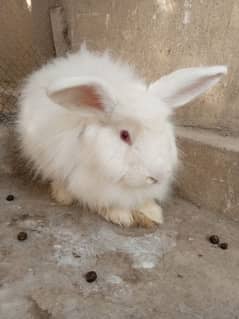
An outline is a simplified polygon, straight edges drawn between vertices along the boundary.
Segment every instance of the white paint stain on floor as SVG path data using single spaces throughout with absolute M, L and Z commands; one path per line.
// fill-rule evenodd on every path
M 108 253 L 117 252 L 127 254 L 133 261 L 132 268 L 138 268 L 153 269 L 158 263 L 160 258 L 171 249 L 176 246 L 175 235 L 164 234 L 157 230 L 156 232 L 137 237 L 132 237 L 120 235 L 116 233 L 111 229 L 107 227 L 103 227 L 95 233 L 83 234 L 73 232 L 67 228 L 54 229 L 53 233 L 57 240 L 57 244 L 54 246 L 55 252 L 55 257 L 59 265 L 71 265 L 76 267 L 80 264 L 82 266 L 94 263 L 98 255 L 102 255 Z M 77 255 L 81 256 L 80 260 L 71 255 L 73 250 Z

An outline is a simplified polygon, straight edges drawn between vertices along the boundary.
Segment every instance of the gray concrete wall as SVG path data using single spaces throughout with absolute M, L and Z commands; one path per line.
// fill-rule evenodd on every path
M 0 80 L 4 77 L 14 81 L 28 73 L 35 66 L 45 60 L 54 55 L 53 45 L 49 13 L 49 7 L 55 4 L 57 0 L 34 0 L 30 1 L 22 0 L 1 0 L 0 5 L 0 67 L 9 71 L 0 73 Z M 31 7 L 26 4 L 31 2 Z
M 178 111 L 177 118 L 179 124 L 214 129 L 227 134 L 239 135 L 239 83 L 238 79 L 239 69 L 239 45 L 238 38 L 239 28 L 238 24 L 239 18 L 239 2 L 235 0 L 220 1 L 210 0 L 124 0 L 63 0 L 67 13 L 73 49 L 79 48 L 82 41 L 86 41 L 91 48 L 102 50 L 109 47 L 115 54 L 121 56 L 134 65 L 148 81 L 156 79 L 160 76 L 177 68 L 202 65 L 223 64 L 229 64 L 229 76 L 206 95 L 190 105 Z
M 30 1 L 22 0 L 1 0 L 0 3 L 0 113 L 10 113 L 15 111 L 16 103 L 15 88 L 19 83 L 20 80 L 30 73 L 33 69 L 37 67 L 54 55 L 54 51 L 49 13 L 49 7 L 56 5 L 57 0 L 34 0 Z
M 0 2 L 0 76 L 0 81 L 4 81 L 8 80 L 12 82 L 16 81 L 21 75 L 23 73 L 28 70 L 28 65 L 31 69 L 33 62 L 33 54 L 26 54 L 32 52 L 32 44 L 31 23 L 32 23 L 30 10 L 28 8 L 25 0 L 13 1 L 15 0 L 4 0 Z
M 178 142 L 178 146 L 181 151 L 180 156 L 182 165 L 177 177 L 177 190 L 181 197 L 185 198 L 198 205 L 214 211 L 226 214 L 230 216 L 238 216 L 239 198 L 239 148 L 238 137 L 224 136 L 220 136 L 211 131 L 205 130 L 185 128 L 177 128 Z

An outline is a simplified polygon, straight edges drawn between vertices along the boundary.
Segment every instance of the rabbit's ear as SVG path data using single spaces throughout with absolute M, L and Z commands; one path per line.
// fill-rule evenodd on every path
M 189 102 L 202 94 L 217 83 L 220 80 L 221 76 L 227 73 L 227 66 L 213 66 L 211 67 L 205 67 L 191 68 L 181 69 L 174 72 L 168 75 L 164 76 L 157 81 L 153 83 L 149 86 L 149 92 L 157 96 L 164 101 L 169 105 L 174 108 L 181 106 Z
M 91 108 L 102 111 L 110 111 L 114 108 L 115 100 L 108 85 L 107 85 L 100 80 L 92 77 L 72 77 L 59 80 L 54 83 L 48 88 L 47 93 L 50 99 L 56 103 L 62 106 L 73 110 L 86 107 Z

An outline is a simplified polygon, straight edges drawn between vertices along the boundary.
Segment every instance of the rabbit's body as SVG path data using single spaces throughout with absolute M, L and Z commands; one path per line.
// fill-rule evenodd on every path
M 74 199 L 78 201 L 103 215 L 107 219 L 119 224 L 129 225 L 136 221 L 144 224 L 150 221 L 158 223 L 162 222 L 162 216 L 160 207 L 153 203 L 153 199 L 164 200 L 171 183 L 178 160 L 174 134 L 172 125 L 168 119 L 171 112 L 170 107 L 154 93 L 152 95 L 145 84 L 128 65 L 115 61 L 107 54 L 97 55 L 82 49 L 81 51 L 63 58 L 56 59 L 29 77 L 22 91 L 17 128 L 23 153 L 26 158 L 31 162 L 36 173 L 52 183 L 52 194 L 59 201 L 69 205 Z

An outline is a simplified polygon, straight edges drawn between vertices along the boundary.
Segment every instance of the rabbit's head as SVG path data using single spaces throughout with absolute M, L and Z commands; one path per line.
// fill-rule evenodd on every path
M 79 125 L 76 144 L 74 145 L 76 158 L 79 158 L 79 163 L 87 172 L 94 176 L 97 184 L 97 179 L 107 180 L 111 183 L 117 183 L 130 188 L 147 188 L 160 187 L 172 179 L 177 162 L 177 152 L 174 133 L 170 118 L 173 109 L 183 105 L 200 95 L 219 81 L 220 77 L 228 70 L 223 66 L 181 69 L 166 76 L 148 86 L 134 83 L 127 84 L 123 83 L 121 88 L 111 87 L 111 83 L 105 83 L 100 78 L 86 77 L 75 77 L 60 79 L 50 85 L 48 89 L 48 96 L 55 103 L 65 108 L 75 118 L 79 118 Z

